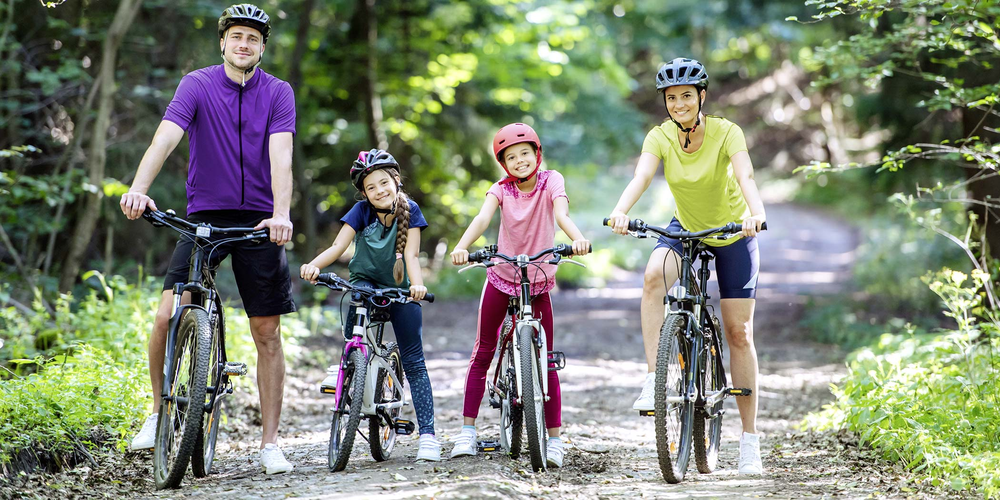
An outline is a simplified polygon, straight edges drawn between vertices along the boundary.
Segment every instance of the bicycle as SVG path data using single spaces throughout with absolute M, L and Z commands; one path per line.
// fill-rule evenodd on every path
M 677 285 L 669 289 L 664 301 L 667 306 L 658 344 L 655 373 L 655 403 L 653 411 L 640 411 L 640 416 L 654 416 L 659 467 L 666 482 L 679 484 L 686 473 L 692 448 L 699 473 L 712 473 L 716 467 L 721 437 L 724 399 L 728 396 L 750 396 L 752 389 L 728 387 L 723 361 L 724 350 L 721 340 L 721 326 L 712 306 L 708 304 L 707 284 L 710 273 L 708 266 L 713 257 L 702 240 L 715 238 L 721 240 L 733 238 L 742 231 L 742 225 L 734 223 L 701 231 L 674 231 L 650 225 L 639 219 L 629 221 L 628 233 L 639 239 L 648 238 L 647 231 L 681 241 L 681 266 Z M 696 280 L 693 273 L 695 259 L 701 261 Z M 611 220 L 604 218 L 604 226 Z
M 333 413 L 328 451 L 328 466 L 333 472 L 345 470 L 354 444 L 355 433 L 368 441 L 373 458 L 378 462 L 388 460 L 395 444 L 397 434 L 410 435 L 415 427 L 413 422 L 399 418 L 403 407 L 408 405 L 404 391 L 404 378 L 399 347 L 394 341 L 383 345 L 384 324 L 389 320 L 389 306 L 396 301 L 402 303 L 409 300 L 409 289 L 395 288 L 378 289 L 366 286 L 357 286 L 333 273 L 323 273 L 318 276 L 315 284 L 322 285 L 334 290 L 350 292 L 354 321 L 344 329 L 346 341 L 336 379 L 331 374 L 320 386 L 320 393 L 334 394 Z M 367 418 L 369 426 L 368 437 L 359 430 L 361 418 Z M 434 294 L 426 293 L 424 300 L 434 302 Z
M 546 372 L 560 370 L 565 367 L 565 353 L 547 350 L 545 333 L 539 320 L 534 317 L 531 305 L 529 267 L 533 265 L 540 268 L 540 260 L 549 255 L 554 257 L 542 262 L 557 265 L 568 262 L 585 267 L 582 263 L 572 260 L 562 260 L 563 256 L 573 255 L 572 246 L 560 244 L 531 256 L 521 254 L 513 257 L 498 253 L 497 245 L 491 245 L 469 255 L 468 261 L 475 263 L 458 270 L 459 274 L 473 268 L 487 268 L 504 263 L 517 267 L 520 272 L 520 296 L 510 296 L 507 316 L 501 328 L 501 340 L 493 382 L 488 384 L 491 407 L 501 409 L 500 446 L 510 457 L 516 459 L 520 455 L 522 423 L 526 427 L 530 460 L 534 471 L 544 471 L 546 467 L 546 433 L 543 402 L 548 401 L 548 377 L 543 375 L 542 366 L 546 367 Z M 494 257 L 503 262 L 493 262 Z
M 147 209 L 142 216 L 155 227 L 168 227 L 193 241 L 188 282 L 174 284 L 172 313 L 169 323 L 164 360 L 164 375 L 154 449 L 154 476 L 157 489 L 178 488 L 190 462 L 194 477 L 205 477 L 210 473 L 214 458 L 223 398 L 234 391 L 229 377 L 246 375 L 246 363 L 229 361 L 226 353 L 224 308 L 215 284 L 216 268 L 212 267 L 212 253 L 222 244 L 240 241 L 263 242 L 269 239 L 268 231 L 245 227 L 218 228 L 205 223 L 193 223 L 177 216 L 173 209 L 162 212 Z M 191 303 L 181 304 L 183 292 L 190 292 Z M 214 236 L 225 236 L 215 241 L 210 239 Z

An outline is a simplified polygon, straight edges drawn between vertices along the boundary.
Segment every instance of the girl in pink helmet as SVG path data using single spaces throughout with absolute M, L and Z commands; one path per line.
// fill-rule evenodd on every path
M 539 170 L 542 160 L 542 146 L 537 134 L 529 125 L 514 122 L 500 129 L 493 140 L 493 153 L 507 176 L 491 186 L 479 214 L 474 219 L 451 254 L 453 265 L 465 265 L 468 261 L 468 247 L 482 235 L 489 225 L 496 210 L 500 207 L 501 217 L 498 239 L 498 251 L 507 255 L 533 254 L 554 245 L 554 220 L 573 241 L 574 255 L 585 255 L 589 250 L 590 244 L 570 218 L 563 176 L 554 170 Z M 485 390 L 487 372 L 497 348 L 499 333 L 507 308 L 509 297 L 519 295 L 519 278 L 510 266 L 489 267 L 479 308 L 477 336 L 467 375 L 463 414 L 463 428 L 451 453 L 452 458 L 465 455 L 474 456 L 477 451 L 476 419 Z M 560 388 L 557 373 L 551 370 L 548 374 L 549 401 L 545 403 L 544 412 L 549 439 L 547 445 L 547 466 L 561 467 L 564 453 L 560 438 L 561 418 Z M 552 308 L 548 292 L 555 286 L 554 273 L 535 273 L 531 287 L 532 309 L 539 314 L 549 348 L 553 348 Z

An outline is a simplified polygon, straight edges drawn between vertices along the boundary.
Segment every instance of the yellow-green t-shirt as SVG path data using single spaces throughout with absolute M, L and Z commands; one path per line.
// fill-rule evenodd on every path
M 644 140 L 642 152 L 656 155 L 664 164 L 665 176 L 676 203 L 675 215 L 686 230 L 697 231 L 722 226 L 730 222 L 739 222 L 750 216 L 750 211 L 734 173 L 730 158 L 739 151 L 747 151 L 745 137 L 740 127 L 723 118 L 715 116 L 706 116 L 704 125 L 705 135 L 702 146 L 693 153 L 684 152 L 678 138 L 678 126 L 669 120 L 651 130 Z M 706 244 L 713 246 L 723 246 L 734 243 L 736 239 L 722 241 L 718 240 L 704 240 Z

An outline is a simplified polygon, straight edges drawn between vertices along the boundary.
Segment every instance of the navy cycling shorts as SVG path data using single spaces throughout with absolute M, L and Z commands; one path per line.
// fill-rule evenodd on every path
M 754 298 L 759 274 L 759 259 L 758 244 L 755 237 L 748 238 L 744 237 L 726 246 L 718 247 L 704 245 L 715 256 L 716 274 L 719 284 L 721 298 Z M 680 255 L 682 251 L 680 240 L 659 236 L 655 248 L 668 248 Z M 671 231 L 681 231 L 685 230 L 676 217 L 666 228 Z
M 292 297 L 290 274 L 284 248 L 271 241 L 260 243 L 240 241 L 221 244 L 212 252 L 210 266 L 216 268 L 227 256 L 232 255 L 232 266 L 244 308 L 248 317 L 273 316 L 297 311 Z M 194 223 L 204 222 L 217 227 L 253 227 L 261 221 L 270 217 L 270 213 L 256 211 L 215 210 L 192 213 L 187 219 Z M 182 236 L 177 243 L 164 281 L 163 290 L 172 290 L 174 283 L 187 283 L 189 276 L 190 260 L 193 244 L 190 238 Z

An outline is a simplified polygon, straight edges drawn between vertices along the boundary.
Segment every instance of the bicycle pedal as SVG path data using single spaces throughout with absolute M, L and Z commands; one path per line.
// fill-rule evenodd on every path
M 564 353 L 560 351 L 548 351 L 547 360 L 550 366 L 548 366 L 548 371 L 557 371 L 565 368 L 566 360 Z
M 638 412 L 640 416 L 645 416 L 650 417 L 655 416 L 655 410 L 639 410 Z
M 749 396 L 752 394 L 752 390 L 748 388 L 729 388 L 724 392 L 728 395 L 735 396 Z
M 408 435 L 412 434 L 415 429 L 415 425 L 412 421 L 401 419 L 396 419 L 394 422 L 394 427 L 396 434 L 403 435 Z
M 235 362 L 226 362 L 225 366 L 223 370 L 224 374 L 230 376 L 243 376 L 247 374 L 247 367 L 245 363 Z
M 479 452 L 492 452 L 500 450 L 501 448 L 499 441 L 493 440 L 478 440 L 477 443 L 477 448 Z
M 495 397 L 490 397 L 489 403 L 491 408 L 498 409 L 502 408 L 501 407 L 501 403 L 499 399 Z
M 336 387 L 338 379 L 338 374 L 329 374 L 329 370 L 327 377 L 321 382 L 320 387 L 320 392 L 324 394 L 336 394 Z

